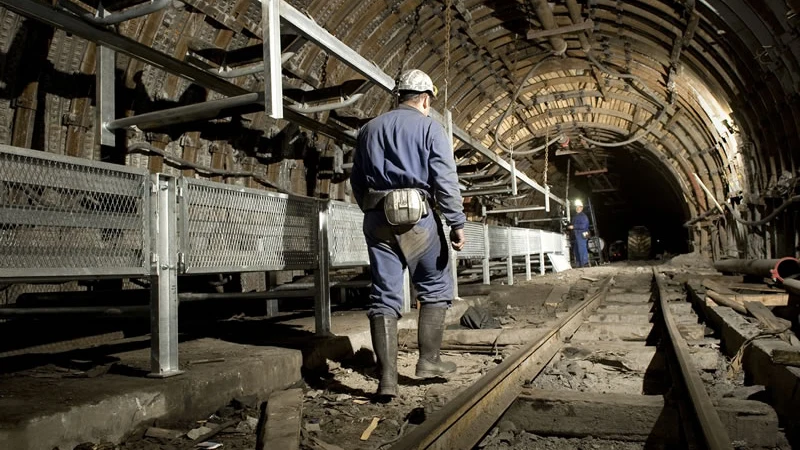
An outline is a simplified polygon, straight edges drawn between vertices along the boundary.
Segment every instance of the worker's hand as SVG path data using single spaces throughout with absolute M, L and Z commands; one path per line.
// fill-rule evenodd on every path
M 453 249 L 457 251 L 461 251 L 464 246 L 466 241 L 464 232 L 463 228 L 459 229 L 451 229 L 450 234 L 451 245 Z
M 573 225 L 568 225 L 567 228 L 568 230 L 572 230 L 574 229 Z

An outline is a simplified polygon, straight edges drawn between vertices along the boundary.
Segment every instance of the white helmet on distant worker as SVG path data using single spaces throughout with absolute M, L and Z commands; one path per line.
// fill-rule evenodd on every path
M 438 93 L 438 89 L 433 83 L 430 77 L 424 72 L 417 69 L 405 71 L 399 78 L 396 88 L 398 92 L 401 91 L 429 92 L 435 98 Z
M 578 207 L 582 207 L 584 206 L 581 200 L 580 199 L 576 199 L 574 202 L 574 205 L 577 209 Z

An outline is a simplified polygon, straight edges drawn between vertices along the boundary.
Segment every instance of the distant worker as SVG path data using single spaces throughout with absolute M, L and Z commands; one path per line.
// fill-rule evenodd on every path
M 567 228 L 573 231 L 574 241 L 575 239 L 574 254 L 576 263 L 576 267 L 588 267 L 588 249 L 589 227 L 589 220 L 587 216 L 583 211 L 583 204 L 581 200 L 574 200 L 576 213 L 572 218 L 572 222 Z
M 399 107 L 370 121 L 359 131 L 354 157 L 351 180 L 354 197 L 364 213 L 363 231 L 367 242 L 372 280 L 368 316 L 373 347 L 378 361 L 379 379 L 377 394 L 381 400 L 397 396 L 397 321 L 401 316 L 403 298 L 404 268 L 408 267 L 420 304 L 418 327 L 419 359 L 416 368 L 416 376 L 422 378 L 440 377 L 456 370 L 456 363 L 441 361 L 440 354 L 446 312 L 455 296 L 447 242 L 439 216 L 432 208 L 437 204 L 451 230 L 450 237 L 452 248 L 458 251 L 465 245 L 464 226 L 466 222 L 451 145 L 441 125 L 428 117 L 437 89 L 428 75 L 420 70 L 411 70 L 401 74 L 397 86 Z

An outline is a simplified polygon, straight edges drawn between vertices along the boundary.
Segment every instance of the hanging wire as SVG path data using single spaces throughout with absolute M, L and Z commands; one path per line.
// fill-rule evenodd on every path
M 547 144 L 545 146 L 545 157 L 543 177 L 543 181 L 542 185 L 546 187 L 548 182 L 549 160 L 549 148 Z M 548 124 L 545 132 L 545 142 L 548 142 L 549 138 L 549 132 L 550 128 Z

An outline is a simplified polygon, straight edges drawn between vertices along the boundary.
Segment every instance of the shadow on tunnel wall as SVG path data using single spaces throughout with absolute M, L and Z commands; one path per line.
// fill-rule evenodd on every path
M 48 128 L 48 108 L 46 101 L 48 94 L 70 100 L 84 98 L 89 100 L 92 106 L 96 106 L 95 91 L 96 78 L 94 74 L 72 73 L 57 69 L 48 58 L 55 33 L 53 28 L 32 20 L 23 20 L 11 41 L 8 51 L 0 54 L 0 98 L 10 100 L 13 114 L 11 135 L 28 136 L 29 142 L 22 142 L 22 138 L 12 140 L 13 145 L 62 154 L 65 149 L 47 148 Z M 202 140 L 227 142 L 245 155 L 255 157 L 265 163 L 277 162 L 290 155 L 272 150 L 284 148 L 285 136 L 277 136 L 270 139 L 264 136 L 264 130 L 251 128 L 242 115 L 263 110 L 261 104 L 227 111 L 231 119 L 217 122 L 202 120 L 189 123 L 145 130 L 149 132 L 167 135 L 172 142 L 187 132 L 197 132 Z M 115 70 L 116 118 L 140 114 L 208 101 L 209 90 L 196 84 L 189 85 L 180 95 L 176 101 L 156 99 L 148 91 L 148 86 L 143 70 L 132 75 L 133 88 L 126 86 L 124 70 Z M 100 160 L 121 164 L 125 162 L 125 132 L 118 136 L 118 148 L 101 148 Z M 32 111 L 32 116 L 20 115 L 21 110 Z M 78 115 L 88 114 L 88 108 L 84 111 L 78 111 Z M 94 121 L 91 116 L 86 118 L 90 123 Z

